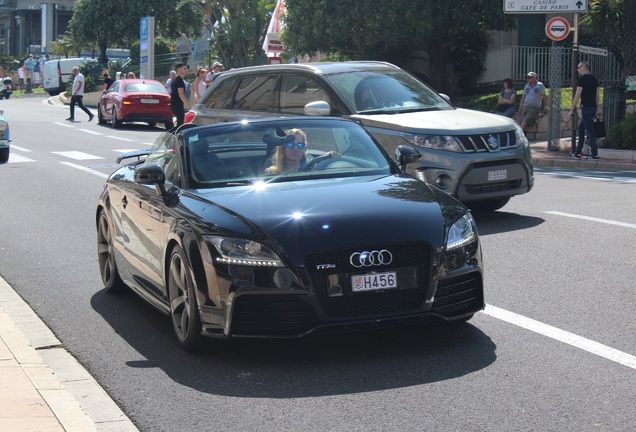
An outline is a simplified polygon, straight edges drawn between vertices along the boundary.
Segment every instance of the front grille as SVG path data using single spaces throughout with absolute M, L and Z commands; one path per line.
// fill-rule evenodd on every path
M 432 310 L 445 317 L 449 318 L 475 312 L 482 309 L 484 304 L 482 277 L 479 273 L 470 273 L 461 276 L 445 280 L 439 282 Z
M 255 335 L 272 336 L 299 335 L 308 331 L 316 325 L 318 321 L 311 305 L 305 301 L 306 296 L 288 295 L 244 295 L 236 298 L 232 318 L 232 335 Z
M 459 136 L 457 137 L 461 143 L 465 152 L 467 153 L 482 152 L 496 152 L 502 150 L 513 148 L 517 146 L 516 136 L 514 131 L 507 131 L 509 132 L 464 136 Z
M 479 194 L 505 191 L 517 189 L 521 187 L 522 179 L 513 180 L 480 184 L 466 185 L 466 189 L 467 193 L 472 194 Z
M 429 283 L 432 259 L 432 247 L 427 243 L 409 243 L 405 244 L 387 244 L 321 252 L 307 257 L 306 264 L 316 293 L 326 315 L 333 318 L 361 318 L 377 315 L 412 312 L 422 308 Z M 370 272 L 397 271 L 399 289 L 356 293 L 351 292 L 351 276 Z M 377 250 L 387 249 L 394 255 L 391 265 L 359 269 L 352 266 L 349 260 L 351 255 L 356 252 Z M 342 290 L 341 295 L 329 296 L 329 285 L 333 283 L 335 277 Z M 316 266 L 325 264 L 336 265 L 328 270 L 319 270 Z

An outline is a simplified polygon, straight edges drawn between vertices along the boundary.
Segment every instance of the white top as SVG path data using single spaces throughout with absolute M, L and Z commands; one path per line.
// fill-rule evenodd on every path
M 80 73 L 78 73 L 75 77 L 73 84 L 72 91 L 72 95 L 81 96 L 85 95 L 84 94 L 84 76 Z
M 202 97 L 205 92 L 207 87 L 205 84 L 205 80 L 201 79 L 200 78 L 197 88 L 197 93 L 199 98 Z

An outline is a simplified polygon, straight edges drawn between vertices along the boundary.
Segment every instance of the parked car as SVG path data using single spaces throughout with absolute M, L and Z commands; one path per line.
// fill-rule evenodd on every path
M 412 75 L 391 64 L 367 61 L 359 62 L 288 64 L 251 67 L 227 71 L 214 82 L 199 102 L 186 116 L 186 120 L 199 125 L 273 115 L 330 115 L 353 119 L 363 125 L 391 155 L 399 145 L 408 144 L 422 150 L 423 157 L 420 163 L 411 167 L 410 172 L 421 180 L 434 184 L 475 210 L 494 211 L 504 206 L 512 196 L 527 193 L 533 188 L 534 179 L 530 151 L 524 133 L 513 120 L 492 114 L 456 108 L 449 101 Z
M 104 124 L 110 121 L 114 128 L 120 128 L 124 122 L 146 122 L 153 127 L 158 123 L 162 123 L 166 129 L 171 129 L 173 125 L 173 114 L 170 108 L 170 96 L 163 84 L 156 80 L 140 79 L 122 79 L 114 82 L 100 98 L 98 108 L 98 124 Z
M 65 58 L 61 59 L 53 59 L 44 63 L 41 74 L 44 91 L 49 93 L 50 96 L 55 96 L 65 91 L 66 84 L 73 75 L 72 72 L 73 67 L 77 67 L 82 68 L 89 64 L 96 65 L 99 63 L 96 59 L 88 58 Z
M 10 154 L 10 142 L 11 144 L 9 125 L 7 120 L 4 116 L 4 111 L 0 110 L 0 165 L 8 162 Z
M 429 320 L 465 322 L 484 307 L 481 247 L 475 222 L 466 207 L 446 193 L 403 172 L 406 165 L 418 161 L 422 154 L 406 144 L 396 147 L 396 164 L 361 126 L 349 120 L 326 117 L 291 117 L 262 119 L 203 126 L 183 125 L 178 132 L 163 132 L 150 149 L 122 155 L 120 159 L 146 157 L 117 169 L 107 180 L 96 209 L 98 261 L 105 289 L 114 293 L 128 287 L 171 318 L 179 345 L 188 350 L 197 348 L 202 335 L 220 337 L 291 337 L 414 324 Z M 288 159 L 302 161 L 300 171 L 266 175 L 282 151 Z

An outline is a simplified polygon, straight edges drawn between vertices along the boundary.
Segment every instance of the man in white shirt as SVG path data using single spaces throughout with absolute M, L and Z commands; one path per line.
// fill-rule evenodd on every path
M 74 117 L 75 105 L 77 104 L 89 117 L 89 121 L 92 121 L 94 116 L 83 104 L 84 87 L 85 83 L 84 76 L 80 73 L 79 67 L 75 67 L 71 70 L 75 77 L 72 88 L 72 92 L 70 106 L 70 117 L 65 120 L 73 122 L 75 121 Z

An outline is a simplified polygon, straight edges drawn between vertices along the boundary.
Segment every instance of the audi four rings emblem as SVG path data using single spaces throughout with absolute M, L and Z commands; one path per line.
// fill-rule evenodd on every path
M 385 265 L 391 264 L 393 258 L 391 252 L 384 250 L 378 250 L 358 252 L 353 253 L 350 257 L 350 261 L 351 265 L 357 268 L 374 266 Z

